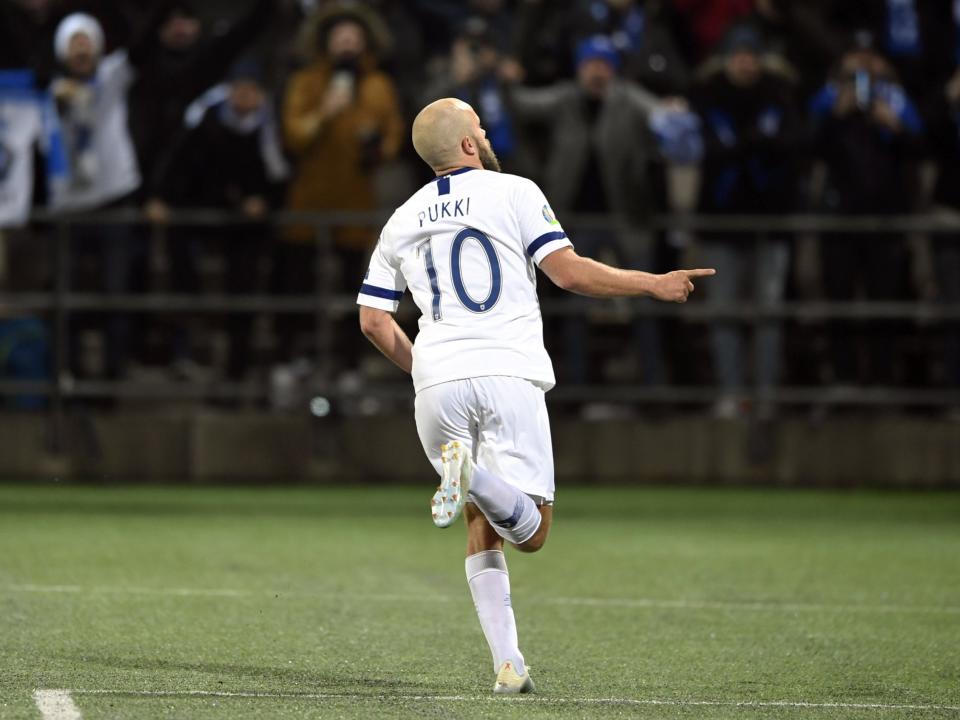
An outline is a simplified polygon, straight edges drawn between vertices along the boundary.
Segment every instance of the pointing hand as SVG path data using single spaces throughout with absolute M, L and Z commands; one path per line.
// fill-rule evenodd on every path
M 660 301 L 684 303 L 695 287 L 691 279 L 711 276 L 716 273 L 716 269 L 694 269 L 690 270 L 678 270 L 657 276 L 657 283 L 652 296 Z

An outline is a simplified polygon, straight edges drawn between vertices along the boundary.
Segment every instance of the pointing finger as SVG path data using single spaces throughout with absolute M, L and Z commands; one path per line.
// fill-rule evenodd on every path
M 707 269 L 701 269 L 681 270 L 688 278 L 693 278 L 706 277 L 711 276 L 716 274 L 716 270 L 712 268 Z

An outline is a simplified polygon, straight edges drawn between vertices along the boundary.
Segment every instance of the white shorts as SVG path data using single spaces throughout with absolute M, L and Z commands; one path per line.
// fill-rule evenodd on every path
M 473 458 L 478 466 L 494 474 L 540 502 L 552 503 L 554 498 L 554 471 L 551 436 L 544 391 L 528 379 L 506 376 L 486 376 L 476 378 L 450 381 L 426 388 L 416 394 L 415 417 L 420 439 L 427 457 L 437 472 L 441 474 L 440 445 L 456 439 L 471 449 Z

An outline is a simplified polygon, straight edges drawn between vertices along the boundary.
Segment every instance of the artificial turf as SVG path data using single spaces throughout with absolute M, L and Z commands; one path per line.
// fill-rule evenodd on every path
M 433 488 L 290 488 L 94 487 L 0 485 L 0 718 L 40 718 L 31 693 L 40 688 L 69 688 L 84 718 L 321 718 L 432 717 L 541 718 L 960 718 L 960 494 L 582 488 L 560 490 L 551 539 L 538 555 L 507 554 L 522 645 L 538 686 L 536 696 L 510 699 L 491 696 L 492 666 L 463 578 L 463 526 L 441 531 L 432 526 L 426 506 Z

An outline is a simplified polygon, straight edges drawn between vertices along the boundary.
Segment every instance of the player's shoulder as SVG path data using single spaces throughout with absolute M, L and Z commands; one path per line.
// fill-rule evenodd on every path
M 432 179 L 423 185 L 409 196 L 406 201 L 399 205 L 391 216 L 390 221 L 402 218 L 406 214 L 407 214 L 415 208 L 419 208 L 426 199 L 435 197 L 437 194 L 437 179 Z

